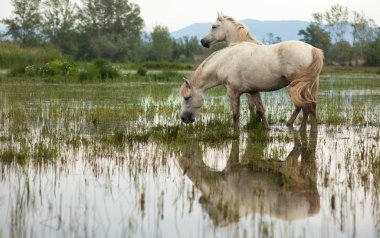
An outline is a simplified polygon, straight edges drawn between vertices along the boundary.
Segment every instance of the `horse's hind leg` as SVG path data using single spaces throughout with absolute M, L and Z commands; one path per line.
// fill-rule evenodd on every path
M 289 127 L 293 127 L 294 122 L 296 119 L 298 115 L 301 110 L 301 107 L 296 106 L 296 107 L 290 118 L 286 124 Z
M 318 127 L 318 123 L 316 113 L 317 108 L 316 107 L 316 103 L 311 103 L 309 107 L 310 109 L 311 126 L 311 128 L 310 132 L 313 133 L 317 133 Z
M 301 132 L 305 132 L 306 130 L 306 125 L 307 121 L 310 111 L 309 106 L 307 105 L 302 107 L 303 117 L 300 129 Z
M 317 127 L 318 121 L 317 123 L 316 108 L 316 103 L 311 103 L 307 105 L 302 107 L 303 115 L 303 119 L 301 124 L 300 131 L 305 131 L 306 129 L 306 125 L 308 116 L 310 115 L 311 123 L 311 127 L 310 132 L 312 133 L 316 133 L 317 131 Z
M 250 94 L 251 98 L 252 98 L 257 110 L 257 113 L 261 119 L 263 124 L 266 129 L 270 129 L 268 122 L 265 115 L 265 109 L 262 102 L 261 97 L 259 92 L 255 92 L 257 93 L 252 93 Z

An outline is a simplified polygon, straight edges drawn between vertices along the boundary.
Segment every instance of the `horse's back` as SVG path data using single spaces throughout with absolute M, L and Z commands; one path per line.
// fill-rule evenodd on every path
M 232 81 L 229 82 L 244 91 L 251 89 L 257 91 L 268 91 L 277 90 L 287 85 L 292 75 L 306 68 L 312 63 L 313 59 L 312 50 L 314 47 L 306 43 L 299 41 L 288 41 L 271 45 L 259 45 L 248 42 L 243 42 L 231 45 L 230 47 L 225 48 L 220 56 L 220 62 L 222 66 L 220 70 L 221 75 L 225 75 L 225 78 L 230 77 Z
M 273 91 L 286 86 L 288 83 L 282 76 L 280 59 L 273 46 L 270 47 L 266 45 L 259 45 L 247 42 L 242 42 L 229 47 L 220 55 L 218 75 L 232 87 L 240 92 L 261 91 Z
M 276 52 L 280 61 L 281 66 L 281 70 L 285 76 L 289 76 L 295 73 L 300 70 L 307 68 L 313 61 L 313 56 L 312 51 L 314 47 L 304 42 L 300 41 L 287 41 L 272 45 L 276 50 Z

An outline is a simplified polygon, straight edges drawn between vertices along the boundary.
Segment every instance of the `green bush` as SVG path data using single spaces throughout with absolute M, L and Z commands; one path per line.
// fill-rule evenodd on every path
M 83 69 L 79 71 L 78 78 L 80 81 L 89 80 L 94 80 L 99 79 L 103 80 L 108 79 L 114 79 L 118 77 L 119 77 L 119 70 L 114 66 L 113 66 L 107 61 L 103 59 L 96 59 L 90 64 L 86 65 Z
M 88 67 L 86 69 L 79 71 L 78 75 L 78 79 L 79 81 L 83 81 L 92 80 L 97 78 L 97 74 L 96 70 L 92 69 L 94 68 Z
M 72 62 L 70 62 L 66 60 L 57 59 L 53 61 L 47 63 L 47 67 L 51 70 L 53 75 L 72 76 L 76 75 L 78 72 L 78 67 Z
M 73 63 L 66 60 L 60 59 L 56 59 L 54 60 L 49 62 L 45 64 L 36 64 L 24 66 L 25 65 L 18 65 L 12 68 L 10 74 L 10 76 L 18 76 L 22 75 L 31 76 L 38 76 L 42 77 L 49 76 L 74 76 L 78 73 L 78 69 L 76 65 Z
M 98 77 L 103 80 L 106 79 L 113 79 L 118 77 L 119 75 L 119 74 L 118 70 L 114 67 L 107 61 L 101 58 L 94 60 L 92 63 L 95 68 L 98 72 Z
M 25 71 L 26 67 L 25 65 L 17 65 L 13 66 L 10 70 L 8 74 L 10 76 L 21 76 L 25 75 Z
M 147 73 L 147 69 L 142 67 L 140 67 L 139 69 L 138 67 L 137 74 L 141 76 L 145 76 Z

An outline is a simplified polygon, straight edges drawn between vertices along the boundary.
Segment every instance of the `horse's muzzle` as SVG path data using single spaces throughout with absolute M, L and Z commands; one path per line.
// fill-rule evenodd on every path
M 209 42 L 208 42 L 204 39 L 203 39 L 200 41 L 203 47 L 209 48 L 210 47 Z
M 195 120 L 194 116 L 190 113 L 183 113 L 185 114 L 181 115 L 181 118 L 182 122 L 187 123 L 193 123 Z

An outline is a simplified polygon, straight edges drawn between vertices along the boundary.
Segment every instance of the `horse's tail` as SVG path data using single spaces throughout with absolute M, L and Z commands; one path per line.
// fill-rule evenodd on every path
M 319 75 L 322 69 L 323 65 L 324 56 L 323 51 L 317 48 L 313 48 L 312 53 L 313 61 L 306 69 L 296 73 L 291 77 L 289 86 L 288 87 L 288 91 L 290 95 L 291 99 L 295 105 L 299 106 L 303 106 L 310 103 L 315 103 L 317 99 L 317 95 L 319 88 Z

